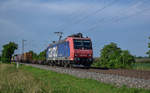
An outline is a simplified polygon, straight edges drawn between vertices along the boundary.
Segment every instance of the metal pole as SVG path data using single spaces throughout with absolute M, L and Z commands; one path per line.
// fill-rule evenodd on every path
M 24 61 L 24 42 L 27 41 L 23 39 L 22 42 L 22 56 L 23 56 L 21 60 L 23 59 Z M 17 60 L 17 68 L 19 68 L 19 62 Z
M 22 40 L 22 53 L 20 54 L 23 54 L 24 48 L 24 40 Z
M 22 49 L 23 59 L 24 61 L 24 42 L 27 41 L 23 39 L 22 42 Z

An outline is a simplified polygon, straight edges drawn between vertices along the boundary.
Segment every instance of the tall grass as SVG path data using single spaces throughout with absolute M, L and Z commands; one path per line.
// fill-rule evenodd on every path
M 43 92 L 45 88 L 48 92 L 52 89 L 49 88 L 51 87 L 47 86 L 41 81 L 38 81 L 40 80 L 34 78 L 31 73 L 28 72 L 24 70 L 20 69 L 17 69 L 13 66 L 15 65 L 4 64 L 0 64 L 0 93 L 43 93 Z M 46 87 L 50 87 L 48 88 Z
M 87 79 L 83 79 L 77 78 L 73 76 L 65 74 L 62 74 L 46 70 L 38 69 L 40 68 L 35 68 L 28 66 L 20 66 L 20 68 L 18 70 L 14 65 L 6 64 L 0 64 L 0 93 L 150 93 L 150 90 L 139 89 L 129 88 L 124 87 L 118 88 L 112 85 L 108 84 L 101 83 L 95 80 Z

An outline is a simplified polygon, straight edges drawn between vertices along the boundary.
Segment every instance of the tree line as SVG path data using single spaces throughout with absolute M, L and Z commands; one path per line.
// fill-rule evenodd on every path
M 46 60 L 46 50 L 43 51 L 38 54 L 31 50 L 28 52 L 32 53 L 32 58 L 34 61 L 41 60 Z
M 0 57 L 0 61 L 8 63 L 11 63 L 11 59 L 16 49 L 17 51 L 18 47 L 18 43 L 17 45 L 15 42 L 10 42 L 7 44 L 3 45 L 3 48 L 2 53 Z M 34 55 L 32 55 L 33 60 L 45 60 L 46 58 L 46 50 L 43 51 L 38 54 L 31 50 L 28 52 L 30 52 Z

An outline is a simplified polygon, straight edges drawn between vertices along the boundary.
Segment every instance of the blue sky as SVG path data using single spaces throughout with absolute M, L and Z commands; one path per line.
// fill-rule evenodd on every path
M 46 48 L 48 44 L 59 38 L 53 32 L 60 31 L 64 32 L 64 37 L 68 36 L 68 35 L 76 33 L 81 32 L 86 36 L 91 37 L 93 42 L 94 56 L 99 56 L 99 50 L 103 48 L 103 46 L 110 43 L 110 42 L 114 42 L 118 44 L 118 46 L 125 50 L 129 50 L 133 55 L 140 56 L 146 56 L 145 52 L 148 51 L 147 43 L 149 42 L 148 38 L 150 35 L 150 0 L 0 0 L 0 50 L 2 50 L 2 46 L 10 41 L 13 41 L 19 44 L 19 49 L 14 53 L 21 53 L 21 43 L 22 39 L 28 40 L 25 43 L 25 51 L 33 50 L 38 53 Z

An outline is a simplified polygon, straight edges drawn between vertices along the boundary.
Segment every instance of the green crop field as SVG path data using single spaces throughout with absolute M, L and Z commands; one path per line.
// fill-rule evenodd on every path
M 133 69 L 140 70 L 146 70 L 150 71 L 150 63 L 146 62 L 148 63 L 135 63 L 132 65 Z
M 21 65 L 19 69 L 16 69 L 15 65 L 13 64 L 4 64 L 0 63 L 0 93 L 150 93 L 150 91 L 148 90 L 141 89 L 127 88 L 125 86 L 120 88 L 118 88 L 112 85 L 108 84 L 101 83 L 95 80 L 87 79 L 81 79 L 70 75 L 64 74 L 62 74 L 46 70 L 38 69 L 40 68 L 35 68 L 28 66 Z

